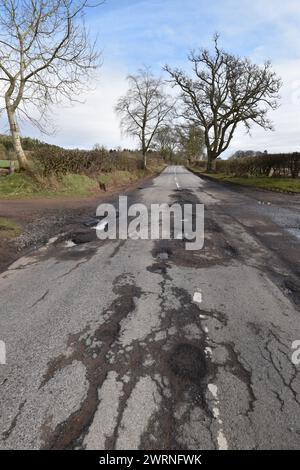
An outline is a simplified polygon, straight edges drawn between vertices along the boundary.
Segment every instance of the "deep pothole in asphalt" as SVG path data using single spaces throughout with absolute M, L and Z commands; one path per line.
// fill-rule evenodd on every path
M 187 380 L 197 385 L 198 385 L 203 381 L 206 376 L 208 372 L 207 361 L 204 351 L 204 349 L 188 343 L 182 343 L 174 346 L 170 354 L 170 358 L 169 362 L 172 372 L 177 376 L 182 379 Z

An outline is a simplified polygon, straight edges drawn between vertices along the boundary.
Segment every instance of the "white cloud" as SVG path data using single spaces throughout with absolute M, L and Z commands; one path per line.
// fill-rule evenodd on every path
M 88 92 L 83 98 L 85 102 L 76 104 L 72 107 L 60 108 L 57 109 L 54 116 L 56 125 L 58 129 L 55 136 L 47 139 L 47 141 L 68 147 L 72 147 L 91 148 L 96 142 L 110 148 L 118 145 L 127 146 L 133 146 L 133 141 L 121 136 L 118 119 L 114 112 L 114 106 L 118 98 L 126 91 L 127 85 L 125 78 L 127 74 L 126 70 L 117 71 L 115 68 L 104 66 L 99 72 L 99 80 L 93 85 L 93 90 Z
M 58 130 L 55 136 L 45 137 L 26 125 L 22 126 L 23 135 L 35 136 L 56 144 L 71 147 L 91 148 L 95 143 L 103 144 L 108 147 L 123 146 L 133 147 L 135 143 L 130 139 L 121 137 L 118 120 L 113 109 L 118 97 L 126 91 L 127 85 L 125 78 L 129 70 L 133 72 L 139 66 L 150 63 L 157 74 L 164 62 L 188 68 L 186 54 L 190 47 L 210 44 L 212 34 L 217 30 L 221 32 L 221 39 L 224 47 L 232 52 L 250 56 L 254 62 L 261 63 L 266 59 L 271 58 L 275 69 L 283 78 L 282 105 L 276 112 L 270 112 L 270 117 L 274 122 L 275 132 L 266 132 L 254 126 L 251 136 L 245 134 L 243 128 L 239 129 L 226 156 L 238 149 L 254 149 L 274 152 L 299 150 L 300 110 L 300 30 L 298 26 L 300 17 L 300 0 L 218 0 L 211 2 L 204 0 L 169 0 L 135 1 L 110 0 L 88 21 L 92 31 L 99 31 L 99 41 L 103 50 L 105 65 L 99 70 L 99 80 L 95 85 L 95 89 L 82 97 L 86 103 L 68 107 L 57 107 L 53 116 Z M 1 118 L 0 122 L 2 130 L 7 130 L 7 123 Z
M 99 77 L 94 83 L 92 89 L 88 91 L 80 97 L 80 103 L 76 103 L 72 106 L 66 104 L 65 106 L 61 105 L 55 107 L 51 116 L 56 131 L 54 135 L 43 135 L 38 130 L 33 128 L 27 123 L 20 123 L 21 131 L 23 136 L 29 135 L 46 141 L 50 143 L 72 148 L 92 148 L 94 144 L 98 143 L 109 148 L 115 147 L 119 145 L 123 147 L 132 147 L 136 144 L 130 139 L 121 135 L 118 119 L 114 112 L 114 107 L 118 98 L 125 93 L 127 86 L 126 77 L 128 73 L 125 68 L 117 70 L 113 67 L 107 66 L 103 66 L 98 73 Z M 8 132 L 8 126 L 5 114 L 2 115 L 0 123 L 2 132 Z

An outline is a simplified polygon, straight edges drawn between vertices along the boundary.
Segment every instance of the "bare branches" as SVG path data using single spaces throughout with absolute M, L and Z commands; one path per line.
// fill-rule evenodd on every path
M 3 0 L 0 4 L 0 97 L 5 99 L 6 108 L 13 114 L 18 110 L 43 129 L 43 120 L 48 128 L 49 122 L 47 116 L 47 112 L 53 104 L 58 102 L 62 99 L 72 101 L 74 97 L 83 91 L 87 86 L 88 81 L 93 71 L 99 64 L 99 56 L 94 43 L 90 38 L 84 22 L 84 13 L 87 8 L 99 5 L 102 1 L 93 3 L 86 0 L 25 0 L 21 2 L 17 0 Z M 37 116 L 34 110 L 39 111 Z
M 127 94 L 119 99 L 115 109 L 121 120 L 121 129 L 128 135 L 138 138 L 141 144 L 144 160 L 144 166 L 146 166 L 146 155 L 159 128 L 165 123 L 167 118 L 174 107 L 174 101 L 164 92 L 162 80 L 155 78 L 147 68 L 145 68 L 139 71 L 137 75 L 131 75 L 127 77 L 129 84 L 129 88 Z
M 227 149 L 239 124 L 243 123 L 248 131 L 254 123 L 265 129 L 272 129 L 272 125 L 267 116 L 268 109 L 276 109 L 278 105 L 278 93 L 281 86 L 281 81 L 272 70 L 271 65 L 268 61 L 262 66 L 252 64 L 249 60 L 234 56 L 223 51 L 219 46 L 219 36 L 215 35 L 213 52 L 204 49 L 199 52 L 191 52 L 188 57 L 192 67 L 194 78 L 190 78 L 185 72 L 179 69 L 173 69 L 167 65 L 163 68 L 170 74 L 172 84 L 179 87 L 181 91 L 181 102 L 183 106 L 182 116 L 190 121 L 201 126 L 204 130 L 209 162 L 216 158 Z

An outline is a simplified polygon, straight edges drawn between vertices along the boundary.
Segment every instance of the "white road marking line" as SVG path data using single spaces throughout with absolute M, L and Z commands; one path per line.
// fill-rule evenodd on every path
M 177 189 L 180 189 L 180 185 L 178 184 L 177 175 L 177 169 L 178 168 L 174 167 L 174 172 L 175 176 L 174 177 L 175 183 L 177 187 Z
M 202 301 L 202 293 L 201 291 L 199 292 L 195 292 L 193 296 L 193 302 L 196 303 L 201 303 Z
M 216 401 L 217 399 L 218 401 L 218 389 L 216 385 L 211 383 L 209 384 L 208 385 L 208 389 L 211 393 Z
M 214 400 L 213 414 L 216 420 L 217 419 L 220 426 L 217 436 L 217 441 L 219 450 L 228 450 L 228 443 L 223 431 L 221 427 L 223 423 L 222 419 L 220 419 L 220 411 L 218 405 L 219 405 L 218 392 L 218 387 L 214 384 L 210 383 L 212 384 L 208 384 L 208 389 L 212 395 Z
M 213 417 L 217 420 L 220 427 L 217 433 L 217 442 L 219 450 L 228 450 L 228 443 L 222 428 L 223 422 L 220 416 L 218 393 L 218 388 L 214 383 L 208 384 L 208 388 L 213 398 L 214 403 L 213 412 Z M 202 292 L 200 291 L 194 293 L 193 298 L 193 302 L 198 304 L 202 302 Z M 212 357 L 212 349 L 207 346 L 204 351 L 206 355 Z M 205 326 L 204 329 L 208 340 L 208 333 L 209 331 L 207 326 Z M 201 319 L 205 319 L 207 316 L 199 314 Z
M 218 441 L 219 450 L 228 450 L 228 445 L 227 440 L 222 431 L 221 429 L 218 433 L 217 441 Z

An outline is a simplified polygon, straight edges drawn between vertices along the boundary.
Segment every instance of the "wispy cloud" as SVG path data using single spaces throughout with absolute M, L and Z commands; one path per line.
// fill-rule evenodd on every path
M 117 119 L 112 109 L 119 95 L 126 90 L 126 75 L 133 72 L 144 63 L 150 65 L 155 73 L 162 73 L 161 68 L 166 63 L 185 67 L 187 53 L 190 49 L 209 45 L 215 31 L 220 32 L 224 48 L 241 55 L 246 55 L 256 62 L 261 63 L 268 59 L 272 60 L 275 70 L 282 76 L 284 83 L 282 91 L 282 107 L 270 115 L 275 124 L 275 132 L 269 133 L 253 128 L 252 136 L 245 135 L 242 127 L 238 132 L 228 153 L 238 148 L 250 148 L 273 151 L 299 150 L 299 111 L 300 85 L 299 81 L 300 57 L 300 0 L 213 0 L 106 0 L 103 6 L 91 11 L 87 20 L 90 30 L 99 37 L 99 46 L 103 52 L 104 67 L 100 69 L 96 89 L 85 96 L 86 102 L 71 109 L 56 109 L 54 116 L 59 129 L 55 137 L 48 139 L 56 143 L 69 146 L 90 147 L 96 142 L 102 143 L 108 146 L 129 145 L 129 140 L 121 138 Z M 37 135 L 35 131 L 24 127 L 23 132 Z M 2 128 L 6 125 L 1 119 Z

